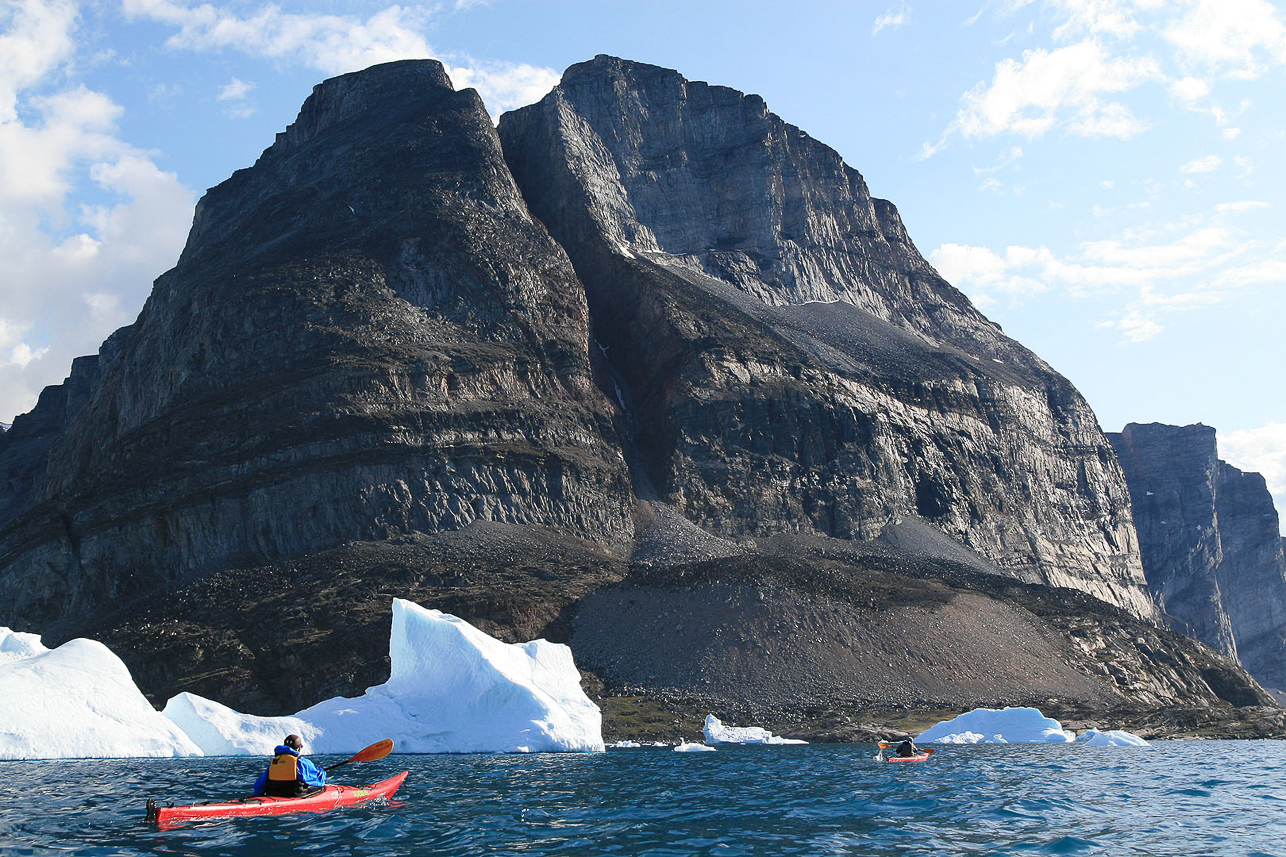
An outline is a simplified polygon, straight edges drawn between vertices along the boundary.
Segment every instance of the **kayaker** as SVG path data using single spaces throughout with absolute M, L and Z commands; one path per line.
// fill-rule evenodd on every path
M 906 758 L 920 755 L 921 751 L 914 743 L 913 739 L 907 739 L 897 746 L 896 755 L 902 758 Z
M 255 784 L 254 796 L 265 795 L 279 797 L 298 797 L 308 795 L 320 790 L 326 784 L 326 772 L 300 755 L 304 745 L 299 735 L 291 734 L 284 739 L 283 743 L 275 748 L 273 757 L 266 770 L 260 775 Z

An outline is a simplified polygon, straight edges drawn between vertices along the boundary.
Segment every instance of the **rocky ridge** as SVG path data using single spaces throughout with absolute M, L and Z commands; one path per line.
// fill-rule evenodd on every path
M 1154 423 L 1127 425 L 1122 432 L 1108 435 L 1118 451 L 1131 492 L 1149 586 L 1174 626 L 1243 664 L 1263 685 L 1279 690 L 1286 687 L 1286 564 L 1277 511 L 1261 474 L 1243 472 L 1218 458 L 1215 429 L 1199 424 L 1181 427 Z

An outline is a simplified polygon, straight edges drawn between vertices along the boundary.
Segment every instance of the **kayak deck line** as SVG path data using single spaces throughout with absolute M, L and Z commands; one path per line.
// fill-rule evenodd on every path
M 328 785 L 318 792 L 300 797 L 255 796 L 214 803 L 159 806 L 154 799 L 147 799 L 145 822 L 163 826 L 173 822 L 216 818 L 279 815 L 300 812 L 320 812 L 340 807 L 357 805 L 378 799 L 391 797 L 407 778 L 409 771 L 404 771 L 390 778 L 367 786 Z
M 902 757 L 895 756 L 885 758 L 885 762 L 901 762 L 924 761 L 930 757 L 930 753 L 923 753 L 912 756 Z

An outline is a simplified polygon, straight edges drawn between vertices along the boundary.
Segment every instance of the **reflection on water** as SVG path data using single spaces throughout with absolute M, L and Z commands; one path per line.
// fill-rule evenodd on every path
M 538 855 L 830 855 L 1019 855 L 1286 855 L 1286 742 L 1158 742 L 1151 748 L 1040 746 L 943 747 L 929 762 L 913 765 L 879 764 L 871 744 L 722 748 L 717 753 L 685 754 L 650 748 L 595 754 L 514 756 L 395 756 L 336 772 L 340 783 L 372 782 L 408 768 L 412 773 L 394 802 L 320 814 L 198 822 L 162 832 L 142 823 L 145 798 L 184 803 L 223 799 L 245 793 L 264 762 L 258 759 L 143 760 L 0 762 L 0 855 L 253 855 L 287 853 L 335 855 L 475 855 L 488 853 Z

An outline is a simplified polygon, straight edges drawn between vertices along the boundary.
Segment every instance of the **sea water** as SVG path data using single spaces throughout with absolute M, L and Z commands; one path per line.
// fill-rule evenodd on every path
M 405 769 L 411 774 L 392 802 L 309 815 L 217 820 L 159 830 L 143 822 L 145 798 L 184 803 L 241 796 L 265 762 L 254 758 L 0 762 L 0 855 L 260 855 L 289 853 L 331 855 L 1085 855 L 1286 855 L 1286 742 L 1159 741 L 1147 748 L 1059 745 L 945 746 L 925 763 L 881 764 L 872 745 L 722 746 L 712 754 L 645 748 L 582 754 L 399 756 L 339 769 L 332 780 L 352 784 L 371 782 Z

